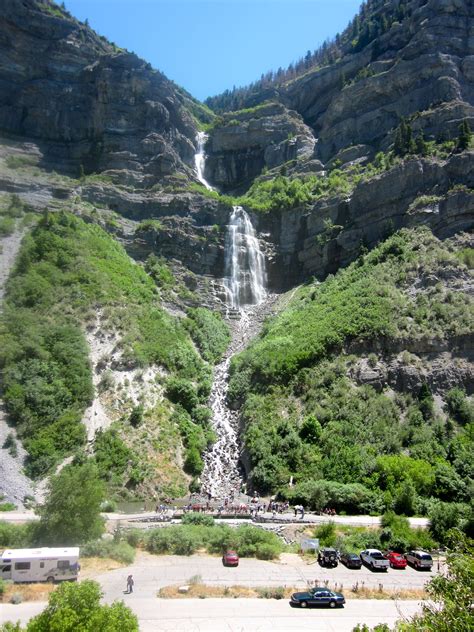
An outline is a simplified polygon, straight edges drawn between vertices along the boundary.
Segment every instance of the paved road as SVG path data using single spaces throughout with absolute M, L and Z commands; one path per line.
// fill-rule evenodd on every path
M 291 523 L 298 524 L 320 524 L 330 522 L 347 525 L 358 526 L 378 526 L 380 523 L 380 517 L 368 516 L 321 516 L 309 513 L 305 514 L 304 522 L 298 518 L 295 519 L 293 513 L 282 514 L 273 519 L 271 513 L 264 513 L 259 516 L 265 520 L 276 525 L 283 525 Z M 109 513 L 103 515 L 110 522 L 149 521 L 158 516 L 155 512 L 146 512 L 131 514 Z M 15 511 L 2 513 L 0 519 L 10 522 L 26 522 L 39 519 L 32 511 Z M 428 525 L 428 518 L 413 517 L 408 519 L 412 527 L 421 527 L 426 528 Z M 236 519 L 235 523 L 240 524 L 253 521 L 246 519 Z M 228 524 L 234 522 L 229 519 L 216 519 L 217 522 L 224 522 Z M 171 524 L 169 522 L 161 524 Z
M 287 585 L 303 589 L 311 581 L 322 585 L 327 580 L 332 588 L 336 584 L 346 593 L 357 583 L 368 588 L 378 588 L 381 583 L 384 589 L 393 590 L 405 588 L 410 589 L 421 589 L 428 580 L 433 576 L 434 572 L 416 571 L 409 567 L 403 570 L 390 569 L 385 573 L 371 571 L 364 567 L 359 570 L 348 569 L 341 564 L 335 569 L 323 569 L 317 563 L 307 564 L 296 554 L 283 554 L 279 562 L 269 562 L 249 558 L 241 559 L 238 568 L 223 567 L 220 557 L 215 557 L 195 555 L 187 557 L 177 556 L 156 556 L 145 553 L 139 553 L 133 565 L 104 573 L 94 577 L 102 586 L 106 599 L 111 601 L 122 597 L 127 575 L 133 574 L 138 594 L 143 597 L 155 597 L 159 588 L 172 584 L 186 584 L 192 576 L 199 575 L 203 583 L 214 585 L 273 586 Z
M 354 600 L 348 602 L 344 608 L 335 610 L 323 609 L 302 610 L 290 607 L 287 600 L 233 599 L 207 599 L 165 600 L 141 597 L 135 594 L 126 597 L 125 601 L 138 615 L 141 632 L 300 632 L 308 630 L 322 632 L 349 632 L 359 623 L 365 623 L 371 627 L 379 623 L 385 623 L 391 626 L 402 616 L 413 616 L 420 608 L 420 603 L 412 601 Z M 3 604 L 0 621 L 20 620 L 23 624 L 43 609 L 45 603 L 27 603 L 18 605 Z

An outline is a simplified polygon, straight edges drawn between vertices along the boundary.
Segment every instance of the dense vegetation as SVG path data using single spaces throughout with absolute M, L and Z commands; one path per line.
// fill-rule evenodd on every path
M 407 514 L 431 511 L 441 502 L 457 502 L 457 521 L 468 520 L 467 502 L 472 494 L 474 475 L 469 454 L 473 448 L 473 404 L 460 387 L 446 393 L 446 411 L 437 410 L 429 386 L 425 384 L 410 394 L 388 390 L 384 392 L 367 385 L 357 386 L 354 379 L 361 358 L 348 350 L 352 342 L 365 349 L 365 362 L 374 368 L 379 364 L 378 348 L 389 348 L 397 339 L 413 350 L 425 338 L 461 336 L 472 331 L 473 310 L 467 294 L 451 290 L 440 281 L 417 292 L 410 291 L 417 280 L 429 277 L 445 278 L 451 271 L 458 279 L 469 274 L 456 255 L 454 247 L 439 243 L 427 229 L 401 231 L 345 269 L 318 285 L 311 283 L 299 289 L 285 310 L 265 325 L 261 337 L 232 361 L 229 395 L 236 402 L 241 403 L 245 427 L 243 438 L 252 462 L 251 479 L 253 486 L 265 493 L 279 492 L 293 501 L 318 509 L 328 506 L 347 512 L 379 512 L 389 508 Z M 421 360 L 406 350 L 397 357 L 401 365 L 415 368 Z M 287 487 L 290 477 L 295 482 L 293 487 Z
M 46 212 L 24 241 L 16 265 L 8 284 L 1 334 L 0 359 L 4 374 L 4 397 L 9 412 L 29 454 L 27 469 L 32 476 L 43 475 L 64 455 L 84 444 L 85 432 L 81 419 L 93 396 L 91 373 L 83 326 L 94 322 L 99 307 L 119 340 L 122 362 L 130 367 L 161 366 L 170 376 L 169 381 L 178 380 L 197 395 L 189 411 L 188 425 L 200 437 L 207 428 L 208 414 L 203 408 L 210 389 L 211 369 L 195 350 L 188 328 L 207 358 L 212 360 L 223 351 L 227 339 L 224 325 L 206 309 L 191 313 L 186 323 L 172 317 L 161 308 L 155 282 L 141 267 L 132 263 L 121 246 L 101 229 L 67 213 L 54 214 Z M 113 431 L 109 430 L 98 437 L 96 458 L 99 470 L 107 480 L 118 479 L 126 468 L 132 485 L 143 479 L 144 473 L 132 465 L 140 460 Z M 214 337 L 208 342 L 204 331 L 214 326 Z M 136 426 L 143 416 L 136 414 L 129 424 Z M 169 418 L 172 411 L 160 410 L 160 418 Z M 101 388 L 107 389 L 109 377 L 105 374 Z M 200 448 L 208 442 L 202 438 Z

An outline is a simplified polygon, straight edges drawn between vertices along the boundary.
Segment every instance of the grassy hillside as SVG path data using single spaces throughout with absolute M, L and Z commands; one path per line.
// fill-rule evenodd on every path
M 362 511 L 389 509 L 411 513 L 425 509 L 423 502 L 430 498 L 464 501 L 471 496 L 474 474 L 467 454 L 473 447 L 474 406 L 459 387 L 444 394 L 448 408 L 445 412 L 437 408 L 427 382 L 414 391 L 397 392 L 392 388 L 377 389 L 354 378 L 362 355 L 369 367 L 387 367 L 389 360 L 410 365 L 410 370 L 421 372 L 420 359 L 413 353 L 398 353 L 399 348 L 421 349 L 425 340 L 448 340 L 472 332 L 473 318 L 472 301 L 462 287 L 472 279 L 466 264 L 465 248 L 442 244 L 427 229 L 403 230 L 323 283 L 301 286 L 282 313 L 267 323 L 260 338 L 232 362 L 230 397 L 243 404 L 244 441 L 251 460 L 251 480 L 256 488 L 266 492 L 280 491 L 315 507 L 337 506 L 339 510 Z M 464 413 L 454 412 L 452 403 L 457 397 Z M 297 485 L 290 491 L 287 486 L 291 476 Z M 457 285 L 450 284 L 449 279 L 457 279 Z
M 215 339 L 210 337 L 202 355 L 210 359 L 218 358 L 226 344 L 227 330 L 221 318 L 205 310 L 190 313 L 185 321 L 173 317 L 160 307 L 158 290 L 152 278 L 138 265 L 131 261 L 121 246 L 101 229 L 67 213 L 52 214 L 46 212 L 31 233 L 25 237 L 15 269 L 8 284 L 0 343 L 5 403 L 29 454 L 28 471 L 33 477 L 44 474 L 63 457 L 84 445 L 85 431 L 81 419 L 94 394 L 88 348 L 83 330 L 96 321 L 99 312 L 119 342 L 116 352 L 124 369 L 145 369 L 150 366 L 161 367 L 164 398 L 152 408 L 124 406 L 122 417 L 114 427 L 100 434 L 96 441 L 95 456 L 103 476 L 113 484 L 126 483 L 132 488 L 175 467 L 175 473 L 167 482 L 182 486 L 185 481 L 176 462 L 182 443 L 195 460 L 200 461 L 200 453 L 212 438 L 208 425 L 209 415 L 205 406 L 211 383 L 212 371 L 210 364 L 198 353 L 191 336 L 200 344 L 203 338 L 202 331 L 212 329 Z M 157 454 L 151 460 L 147 459 L 147 446 Z M 99 386 L 106 391 L 109 386 L 105 377 Z M 190 474 L 198 474 L 199 467 L 195 465 Z

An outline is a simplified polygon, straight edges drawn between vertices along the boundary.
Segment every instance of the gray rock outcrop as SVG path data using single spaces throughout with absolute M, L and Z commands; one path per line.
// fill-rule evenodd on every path
M 111 169 L 117 171 L 128 170 L 134 177 L 134 185 L 151 185 L 161 178 L 175 172 L 192 173 L 196 129 L 194 121 L 184 105 L 185 98 L 165 76 L 135 55 L 118 48 L 47 0 L 3 0 L 0 9 L 0 131 L 9 135 L 41 140 L 46 148 L 44 163 L 51 167 L 78 175 L 81 168 L 87 173 Z

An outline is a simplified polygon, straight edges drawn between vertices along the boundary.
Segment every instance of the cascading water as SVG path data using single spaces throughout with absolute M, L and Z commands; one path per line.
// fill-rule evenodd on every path
M 204 467 L 201 479 L 202 492 L 215 499 L 232 498 L 241 491 L 242 477 L 239 467 L 238 415 L 227 406 L 227 397 L 230 361 L 233 355 L 244 349 L 255 330 L 256 311 L 266 296 L 266 281 L 265 260 L 249 216 L 241 206 L 234 206 L 230 217 L 225 242 L 225 275 L 224 284 L 227 308 L 238 311 L 241 318 L 233 321 L 232 341 L 221 363 L 216 366 L 214 372 L 214 380 L 209 401 L 212 412 L 212 425 L 217 437 L 216 441 L 204 457 Z M 203 132 L 199 132 L 197 138 L 197 151 L 195 158 L 197 178 L 206 188 L 213 190 L 212 186 L 204 179 L 205 158 L 204 147 L 207 137 Z
M 265 260 L 249 216 L 242 207 L 234 205 L 227 231 L 225 246 L 225 272 L 226 276 L 224 284 L 227 291 L 228 301 L 231 308 L 238 309 L 243 305 L 250 304 L 259 304 L 265 297 L 266 293 L 265 289 L 266 283 Z
M 197 152 L 195 155 L 195 164 L 197 176 L 198 180 L 209 190 L 214 190 L 212 186 L 207 182 L 204 176 L 205 160 L 205 153 L 204 148 L 208 137 L 204 132 L 198 132 L 197 137 Z

